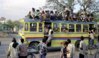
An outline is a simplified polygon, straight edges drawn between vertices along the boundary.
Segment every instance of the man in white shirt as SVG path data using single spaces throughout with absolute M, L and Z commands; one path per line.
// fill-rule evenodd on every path
M 94 42 L 94 31 L 92 29 L 89 33 L 90 43 L 90 44 L 93 48 Z
M 49 47 L 51 45 L 51 41 L 53 37 L 53 31 L 50 26 L 49 29 L 48 36 L 47 43 Z
M 13 58 L 18 58 L 18 49 L 17 51 L 18 47 L 18 44 L 15 38 L 14 37 L 12 41 L 9 45 L 7 57 L 8 58 L 8 57 Z
M 80 51 L 79 58 L 85 58 L 86 49 L 86 45 L 84 41 L 84 38 L 85 37 L 81 36 L 80 47 L 79 45 Z
M 67 40 L 68 44 L 68 47 L 66 48 L 68 48 L 70 53 L 70 57 L 68 58 L 73 58 L 74 56 L 75 51 L 75 47 L 74 44 L 72 44 L 70 39 Z M 68 56 L 68 55 L 67 54 L 67 56 Z

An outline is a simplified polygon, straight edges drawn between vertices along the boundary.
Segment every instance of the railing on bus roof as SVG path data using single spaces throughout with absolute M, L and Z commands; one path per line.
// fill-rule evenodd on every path
M 77 21 L 72 21 L 60 20 L 47 20 L 43 21 L 38 19 L 33 20 L 35 19 L 24 18 L 24 22 L 51 22 L 60 23 L 64 22 L 62 23 L 72 23 L 76 24 L 74 23 L 86 24 L 95 24 L 97 23 L 93 21 L 89 22 Z

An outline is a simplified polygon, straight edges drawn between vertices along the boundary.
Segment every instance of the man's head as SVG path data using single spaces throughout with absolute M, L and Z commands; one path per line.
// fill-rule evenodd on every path
M 68 42 L 66 40 L 64 43 L 65 48 L 66 47 L 68 46 Z
M 21 38 L 21 42 L 24 43 L 24 39 Z
M 51 28 L 49 25 L 48 29 L 52 29 Z
M 53 14 L 53 11 L 50 11 L 51 14 Z
M 35 11 L 40 12 L 40 10 L 37 10 Z
M 84 38 L 85 37 L 81 36 L 81 40 L 84 40 Z
M 66 42 L 71 43 L 71 40 L 69 39 L 66 40 L 68 41 Z
M 16 40 L 17 39 L 13 38 L 12 42 L 16 42 Z

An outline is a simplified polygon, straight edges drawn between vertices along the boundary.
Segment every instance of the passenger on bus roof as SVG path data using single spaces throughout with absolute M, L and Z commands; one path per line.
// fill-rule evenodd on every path
M 28 15 L 25 17 L 29 17 L 27 18 L 33 19 L 33 17 L 31 15 L 31 11 L 29 11 Z
M 35 16 L 35 11 L 36 13 L 35 8 L 32 8 L 31 15 L 33 18 L 34 20 Z
M 36 10 L 35 15 L 35 19 L 40 19 L 40 11 L 38 10 Z
M 41 16 L 41 21 L 45 21 L 46 19 L 46 15 L 44 11 L 42 11 Z
M 51 20 L 55 20 L 55 16 L 53 11 L 50 11 L 50 18 Z

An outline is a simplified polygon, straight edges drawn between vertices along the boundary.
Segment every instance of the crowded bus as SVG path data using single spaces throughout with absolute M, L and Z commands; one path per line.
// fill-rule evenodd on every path
M 41 41 L 45 36 L 46 38 L 46 40 L 48 44 L 48 45 L 46 46 L 55 48 L 57 47 L 61 47 L 64 41 L 68 39 L 70 39 L 74 42 L 73 43 L 77 40 L 79 40 L 81 36 L 82 36 L 87 39 L 89 36 L 90 31 L 93 31 L 95 36 L 99 35 L 98 34 L 97 32 L 99 32 L 98 30 L 99 28 L 96 22 L 94 21 L 93 14 L 87 14 L 86 17 L 84 13 L 78 14 L 75 13 L 71 14 L 72 13 L 68 10 L 63 11 L 62 13 L 57 11 L 44 11 L 40 12 L 40 10 L 36 10 L 33 8 L 32 7 L 32 11 L 33 12 L 29 11 L 29 14 L 22 19 L 20 19 L 20 23 L 21 23 L 20 25 L 19 36 L 25 40 L 25 42 L 29 44 L 29 45 L 33 45 L 32 44 L 33 41 L 40 42 L 41 42 Z M 87 42 L 86 42 L 87 44 L 89 43 Z
M 53 47 L 60 47 L 63 42 L 67 39 L 77 40 L 78 39 L 82 36 L 85 36 L 83 37 L 88 38 L 89 34 L 89 31 L 92 29 L 94 29 L 94 32 L 96 32 L 95 28 L 96 26 L 96 22 L 86 22 L 88 23 L 84 22 L 74 22 L 60 21 L 46 21 L 42 22 L 38 20 L 36 21 L 29 19 L 23 18 L 25 19 L 20 19 L 21 24 L 20 27 L 21 27 L 19 31 L 19 35 L 23 38 L 24 38 L 25 41 L 29 43 L 30 42 L 35 41 L 39 41 L 40 42 L 44 36 L 46 36 L 49 34 L 44 34 L 46 31 L 47 27 L 51 27 L 53 31 L 53 36 L 51 40 L 51 44 L 48 46 Z

